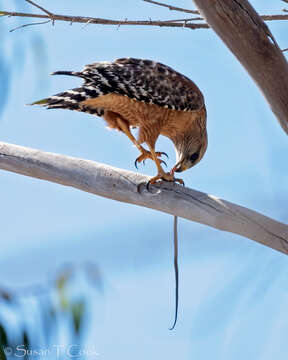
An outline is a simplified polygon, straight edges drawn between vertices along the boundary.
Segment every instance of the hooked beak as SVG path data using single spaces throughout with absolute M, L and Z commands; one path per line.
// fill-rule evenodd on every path
M 174 172 L 178 172 L 178 173 L 183 171 L 184 170 L 180 167 L 182 166 L 177 166 L 179 167 L 174 168 L 176 167 L 173 168 L 175 169 Z
M 186 170 L 186 167 L 181 164 L 181 162 L 179 162 L 172 168 L 171 172 L 172 176 L 175 172 L 179 172 L 178 173 Z

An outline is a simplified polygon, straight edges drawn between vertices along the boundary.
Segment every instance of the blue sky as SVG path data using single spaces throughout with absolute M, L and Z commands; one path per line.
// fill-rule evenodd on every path
M 174 309 L 172 253 L 172 217 L 158 212 L 101 198 L 70 188 L 6 172 L 0 171 L 0 192 L 2 207 L 0 219 L 0 258 L 1 264 L 0 283 L 13 287 L 44 281 L 63 263 L 69 261 L 76 263 L 91 261 L 99 264 L 106 284 L 104 297 L 96 301 L 89 341 L 96 344 L 102 359 L 119 357 L 143 359 L 158 357 L 192 359 L 269 359 L 273 356 L 280 360 L 287 358 L 286 338 L 288 319 L 286 312 L 288 297 L 287 275 L 288 265 L 285 256 L 247 239 L 183 220 L 179 220 L 180 260 L 180 312 L 176 330 L 170 333 Z M 65 111 L 49 111 L 23 105 L 79 84 L 77 79 L 49 76 L 55 70 L 78 70 L 88 63 L 128 56 L 153 59 L 169 65 L 194 80 L 204 94 L 207 106 L 209 143 L 207 153 L 198 166 L 182 174 L 186 185 L 253 209 L 287 224 L 287 138 L 259 90 L 241 66 L 211 30 L 198 30 L 133 27 L 115 27 L 58 23 L 27 28 L 10 33 L 9 29 L 21 24 L 21 20 L 1 19 L 0 27 L 2 43 L 0 67 L 0 91 L 2 101 L 8 89 L 8 99 L 0 120 L 1 141 L 93 160 L 133 171 L 137 151 L 123 134 L 106 130 L 103 120 L 84 114 Z M 182 18 L 183 14 L 175 13 L 135 0 L 98 2 L 73 0 L 58 2 L 44 1 L 40 4 L 56 13 L 123 19 Z M 269 25 L 281 48 L 287 48 L 287 22 L 274 22 Z M 283 5 L 279 2 L 255 0 L 251 3 L 262 13 L 279 13 Z M 173 145 L 163 137 L 157 144 L 157 149 L 170 154 L 169 166 L 173 165 L 175 158 Z M 24 8 L 24 1 L 0 1 L 3 9 Z M 147 163 L 140 171 L 151 175 L 155 173 L 154 165 Z M 177 1 L 178 6 L 191 7 L 190 0 Z

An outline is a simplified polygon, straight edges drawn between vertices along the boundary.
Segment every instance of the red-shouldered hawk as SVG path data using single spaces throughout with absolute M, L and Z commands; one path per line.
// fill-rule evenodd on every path
M 148 158 L 154 160 L 158 170 L 158 174 L 150 179 L 150 183 L 154 183 L 158 180 L 173 181 L 183 183 L 182 179 L 176 179 L 173 173 L 183 171 L 193 166 L 201 160 L 207 148 L 206 111 L 203 95 L 196 85 L 190 79 L 167 66 L 157 62 L 149 60 L 130 58 L 121 58 L 111 62 L 98 62 L 88 65 L 81 72 L 67 71 L 56 71 L 53 75 L 65 75 L 76 76 L 85 80 L 81 87 L 66 91 L 33 103 L 52 109 L 60 108 L 80 111 L 103 117 L 110 128 L 114 128 L 124 132 L 140 151 L 141 155 L 136 160 L 134 165 Z M 165 172 L 160 164 L 164 162 L 161 158 L 164 153 L 155 151 L 155 144 L 159 135 L 163 135 L 171 139 L 175 146 L 177 162 L 170 172 Z M 129 128 L 139 127 L 138 140 L 133 136 Z M 149 151 L 142 146 L 143 142 L 147 144 Z

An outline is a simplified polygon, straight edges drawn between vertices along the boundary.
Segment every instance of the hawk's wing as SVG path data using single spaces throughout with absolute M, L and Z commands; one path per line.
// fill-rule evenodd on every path
M 191 80 L 167 66 L 154 61 L 130 58 L 122 58 L 111 62 L 100 62 L 88 65 L 81 72 L 87 84 L 97 87 L 104 93 L 111 92 L 121 94 L 137 100 L 177 110 L 189 111 L 198 110 L 203 106 L 204 102 L 203 95 L 195 84 Z

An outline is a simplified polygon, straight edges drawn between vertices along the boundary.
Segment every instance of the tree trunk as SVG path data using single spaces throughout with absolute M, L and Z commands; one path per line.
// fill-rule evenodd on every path
M 247 0 L 193 0 L 201 14 L 206 20 L 209 25 L 218 35 L 246 69 L 262 91 L 272 110 L 278 119 L 284 131 L 288 134 L 288 67 L 287 62 L 268 27 Z M 239 98 L 239 107 L 245 107 L 245 106 Z

